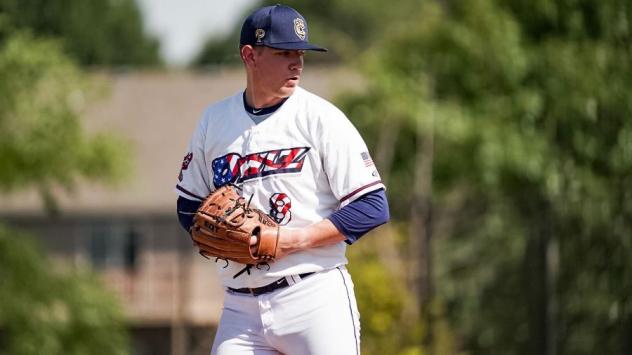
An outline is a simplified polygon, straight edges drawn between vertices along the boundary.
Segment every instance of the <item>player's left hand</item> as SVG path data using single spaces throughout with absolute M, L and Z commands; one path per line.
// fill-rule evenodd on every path
M 196 213 L 191 233 L 194 242 L 199 248 L 202 255 L 206 257 L 211 257 L 253 265 L 274 261 L 277 256 L 278 243 L 280 230 L 278 224 L 261 210 L 249 207 L 244 198 L 240 196 L 231 186 L 224 186 L 208 196 Z

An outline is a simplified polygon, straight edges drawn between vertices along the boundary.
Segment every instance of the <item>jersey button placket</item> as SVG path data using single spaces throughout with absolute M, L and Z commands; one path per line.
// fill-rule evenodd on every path
M 245 139 L 244 140 L 241 154 L 244 158 L 253 152 L 253 146 L 257 146 L 252 142 L 256 134 L 256 126 L 252 126 L 247 130 Z M 242 195 L 248 199 L 254 192 L 251 187 L 247 180 L 242 182 Z M 241 173 L 244 175 L 250 166 L 251 162 L 249 160 L 245 160 L 245 165 L 241 166 Z M 242 179 L 244 176 L 242 174 Z
M 250 153 L 256 152 L 257 146 L 257 140 L 260 133 L 256 126 L 251 128 L 249 134 L 248 139 L 246 143 L 247 144 L 246 149 L 247 152 Z
M 250 154 L 257 153 L 261 152 L 259 141 L 259 136 L 262 134 L 258 126 L 253 126 L 250 130 L 248 138 L 245 149 L 246 154 Z M 257 178 L 250 181 L 249 186 L 256 191 L 257 190 L 261 189 L 261 178 Z M 249 164 L 259 164 L 258 162 L 250 161 L 247 164 L 251 167 L 253 166 Z M 262 168 L 261 166 L 257 168 Z M 254 191 L 251 192 L 254 193 Z

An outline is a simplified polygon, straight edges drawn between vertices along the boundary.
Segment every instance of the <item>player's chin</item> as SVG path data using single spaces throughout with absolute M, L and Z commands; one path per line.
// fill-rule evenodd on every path
M 284 85 L 279 89 L 279 93 L 281 97 L 287 97 L 293 94 L 295 90 L 298 85 L 288 86 L 289 85 Z

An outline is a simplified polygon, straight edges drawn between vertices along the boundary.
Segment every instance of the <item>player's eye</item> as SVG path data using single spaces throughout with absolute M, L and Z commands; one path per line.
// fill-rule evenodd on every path
M 277 55 L 289 58 L 290 57 L 296 57 L 304 55 L 305 51 L 301 50 L 283 50 L 285 51 L 280 51 L 275 54 Z

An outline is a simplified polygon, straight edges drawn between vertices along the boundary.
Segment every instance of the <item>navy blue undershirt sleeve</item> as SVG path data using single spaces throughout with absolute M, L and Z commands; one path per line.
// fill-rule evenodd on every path
M 388 203 L 384 189 L 380 189 L 368 193 L 360 197 L 334 213 L 328 217 L 340 232 L 348 238 L 344 241 L 348 244 L 352 244 L 365 234 L 376 227 L 385 223 L 390 219 Z
M 195 201 L 187 199 L 182 197 L 178 197 L 177 204 L 177 209 L 178 219 L 181 226 L 189 233 L 192 225 L 194 216 L 197 210 L 202 203 L 201 201 Z

